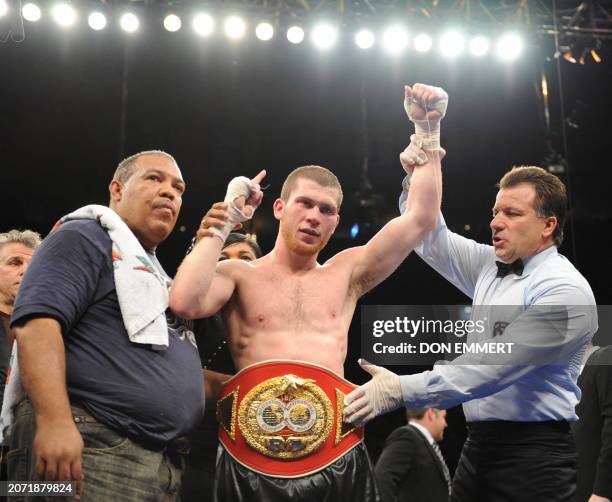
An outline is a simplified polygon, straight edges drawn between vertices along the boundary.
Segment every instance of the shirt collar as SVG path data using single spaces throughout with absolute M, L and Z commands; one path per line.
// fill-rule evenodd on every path
M 411 420 L 410 422 L 409 420 L 409 425 L 411 425 L 416 428 L 423 434 L 430 444 L 433 444 L 435 441 L 429 430 L 423 426 Z
M 524 267 L 523 273 L 521 277 L 526 277 L 536 269 L 543 262 L 550 257 L 558 255 L 557 246 L 553 245 L 548 248 L 538 253 L 527 258 L 523 259 Z

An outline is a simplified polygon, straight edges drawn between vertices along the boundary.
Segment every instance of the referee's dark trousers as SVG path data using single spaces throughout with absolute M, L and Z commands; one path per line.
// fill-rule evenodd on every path
M 468 436 L 453 480 L 451 502 L 571 502 L 576 488 L 576 472 L 577 458 L 574 441 L 568 422 L 562 421 L 534 422 L 518 422 L 492 421 L 468 423 Z

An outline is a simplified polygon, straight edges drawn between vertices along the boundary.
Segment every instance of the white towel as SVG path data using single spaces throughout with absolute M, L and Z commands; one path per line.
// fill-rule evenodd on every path
M 87 205 L 60 219 L 52 231 L 67 221 L 78 219 L 95 219 L 107 231 L 112 241 L 112 255 L 115 284 L 120 308 L 126 330 L 131 341 L 135 343 L 152 345 L 153 349 L 162 350 L 168 347 L 169 341 L 165 312 L 168 306 L 168 288 L 171 282 L 159 264 L 150 257 L 124 221 L 109 207 L 98 205 Z M 17 353 L 17 343 L 14 343 L 11 357 L 10 376 L 7 383 L 0 418 L 0 445 L 4 436 L 9 435 L 12 424 L 14 408 L 25 396 L 20 377 Z
M 17 350 L 17 343 L 13 343 L 10 359 L 9 368 L 3 401 L 0 416 L 0 444 L 4 444 L 4 438 L 8 436 L 12 427 L 14 414 L 14 407 L 25 398 L 25 392 L 22 385 L 19 370 Z
M 81 219 L 96 219 L 108 233 L 112 241 L 112 256 L 116 291 L 125 327 L 131 341 L 135 343 L 150 344 L 156 349 L 164 349 L 168 347 L 168 331 L 165 314 L 168 304 L 168 288 L 171 280 L 156 265 L 124 221 L 109 207 L 98 205 L 87 205 L 63 217 L 53 229 L 70 220 Z

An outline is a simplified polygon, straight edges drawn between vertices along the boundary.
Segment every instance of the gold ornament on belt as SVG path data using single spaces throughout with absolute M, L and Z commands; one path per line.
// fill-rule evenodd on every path
M 238 423 L 242 434 L 250 446 L 264 455 L 278 459 L 294 459 L 302 457 L 316 450 L 324 444 L 332 429 L 334 421 L 334 411 L 330 400 L 323 390 L 312 379 L 303 379 L 291 374 L 266 380 L 250 390 L 241 402 L 238 411 Z

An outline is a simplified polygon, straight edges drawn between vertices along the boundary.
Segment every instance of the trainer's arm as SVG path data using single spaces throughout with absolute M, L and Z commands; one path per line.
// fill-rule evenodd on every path
M 469 297 L 473 298 L 476 284 L 479 274 L 485 264 L 496 258 L 492 246 L 479 243 L 449 230 L 443 217 L 439 212 L 435 226 L 413 250 L 436 271 Z M 403 190 L 400 199 L 400 213 L 404 213 L 407 209 L 407 202 L 410 186 L 410 176 L 406 176 L 402 184 Z
M 66 385 L 66 376 L 65 353 L 60 324 L 52 318 L 36 318 L 15 329 L 20 370 L 24 388 L 33 406 L 36 419 L 36 433 L 34 442 L 36 478 L 50 481 L 55 480 L 76 481 L 79 495 L 83 478 L 82 455 L 84 444 L 81 436 L 73 420 Z

